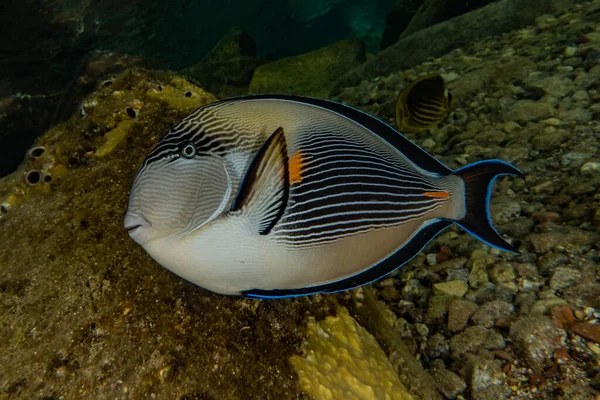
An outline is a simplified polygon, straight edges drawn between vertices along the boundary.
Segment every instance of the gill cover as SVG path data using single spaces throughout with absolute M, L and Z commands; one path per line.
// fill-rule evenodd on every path
M 223 161 L 220 157 L 211 155 L 198 155 L 192 159 L 181 158 L 173 159 L 161 159 L 145 165 L 139 172 L 133 185 L 127 214 L 142 215 L 152 226 L 153 236 L 162 237 L 173 234 L 184 236 L 198 229 L 216 218 L 225 211 L 231 198 L 232 184 L 229 174 Z M 148 237 L 146 241 L 156 237 Z

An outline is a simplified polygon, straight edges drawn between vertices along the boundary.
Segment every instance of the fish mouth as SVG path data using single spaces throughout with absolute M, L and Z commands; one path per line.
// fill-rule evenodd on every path
M 125 230 L 126 228 L 128 232 L 131 233 L 142 226 L 141 224 L 136 224 L 138 225 L 129 226 L 125 226 Z
M 151 227 L 152 225 L 143 215 L 139 214 L 131 213 L 127 213 L 124 220 L 124 227 L 130 235 L 138 230 L 143 227 Z

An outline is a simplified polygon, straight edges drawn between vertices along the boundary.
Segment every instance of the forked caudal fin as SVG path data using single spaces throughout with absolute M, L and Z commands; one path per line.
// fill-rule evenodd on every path
M 468 165 L 455 171 L 455 174 L 463 179 L 465 186 L 465 191 L 466 213 L 462 219 L 454 221 L 471 234 L 489 245 L 508 252 L 518 253 L 516 248 L 504 240 L 494 228 L 490 217 L 489 206 L 493 182 L 498 176 L 509 175 L 518 176 L 524 179 L 523 173 L 519 170 L 506 162 L 499 160 L 485 160 Z

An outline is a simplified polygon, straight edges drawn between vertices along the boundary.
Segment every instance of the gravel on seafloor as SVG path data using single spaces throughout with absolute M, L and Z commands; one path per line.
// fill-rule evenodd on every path
M 600 256 L 600 190 L 600 1 L 586 3 L 560 15 L 544 15 L 537 18 L 536 25 L 461 49 L 398 73 L 361 82 L 360 86 L 343 88 L 335 99 L 367 111 L 393 124 L 395 102 L 399 91 L 412 80 L 427 73 L 441 73 L 455 98 L 448 120 L 426 133 L 406 135 L 452 168 L 494 157 L 513 163 L 525 173 L 525 181 L 515 178 L 500 178 L 494 186 L 490 209 L 495 227 L 521 251 L 514 256 L 488 247 L 457 228 L 447 231 L 429 245 L 424 252 L 394 274 L 395 278 L 376 285 L 380 298 L 395 312 L 399 332 L 432 376 L 439 391 L 447 399 L 595 399 L 600 397 Z

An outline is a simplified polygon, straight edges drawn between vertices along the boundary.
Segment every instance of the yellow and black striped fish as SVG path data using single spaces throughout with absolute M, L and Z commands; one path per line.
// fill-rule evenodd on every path
M 399 130 L 406 133 L 418 133 L 435 126 L 447 118 L 452 100 L 452 94 L 446 89 L 444 79 L 439 75 L 427 75 L 412 82 L 401 92 L 396 103 L 396 123 Z
M 159 263 L 185 279 L 215 292 L 259 298 L 275 298 L 345 290 L 377 280 L 407 262 L 441 231 L 456 223 L 479 239 L 502 250 L 515 251 L 492 227 L 488 210 L 492 183 L 500 175 L 523 175 L 516 168 L 500 160 L 483 161 L 452 171 L 385 123 L 355 109 L 331 101 L 280 95 L 261 95 L 229 99 L 210 104 L 195 111 L 176 124 L 146 158 L 133 183 L 125 223 L 130 235 Z

